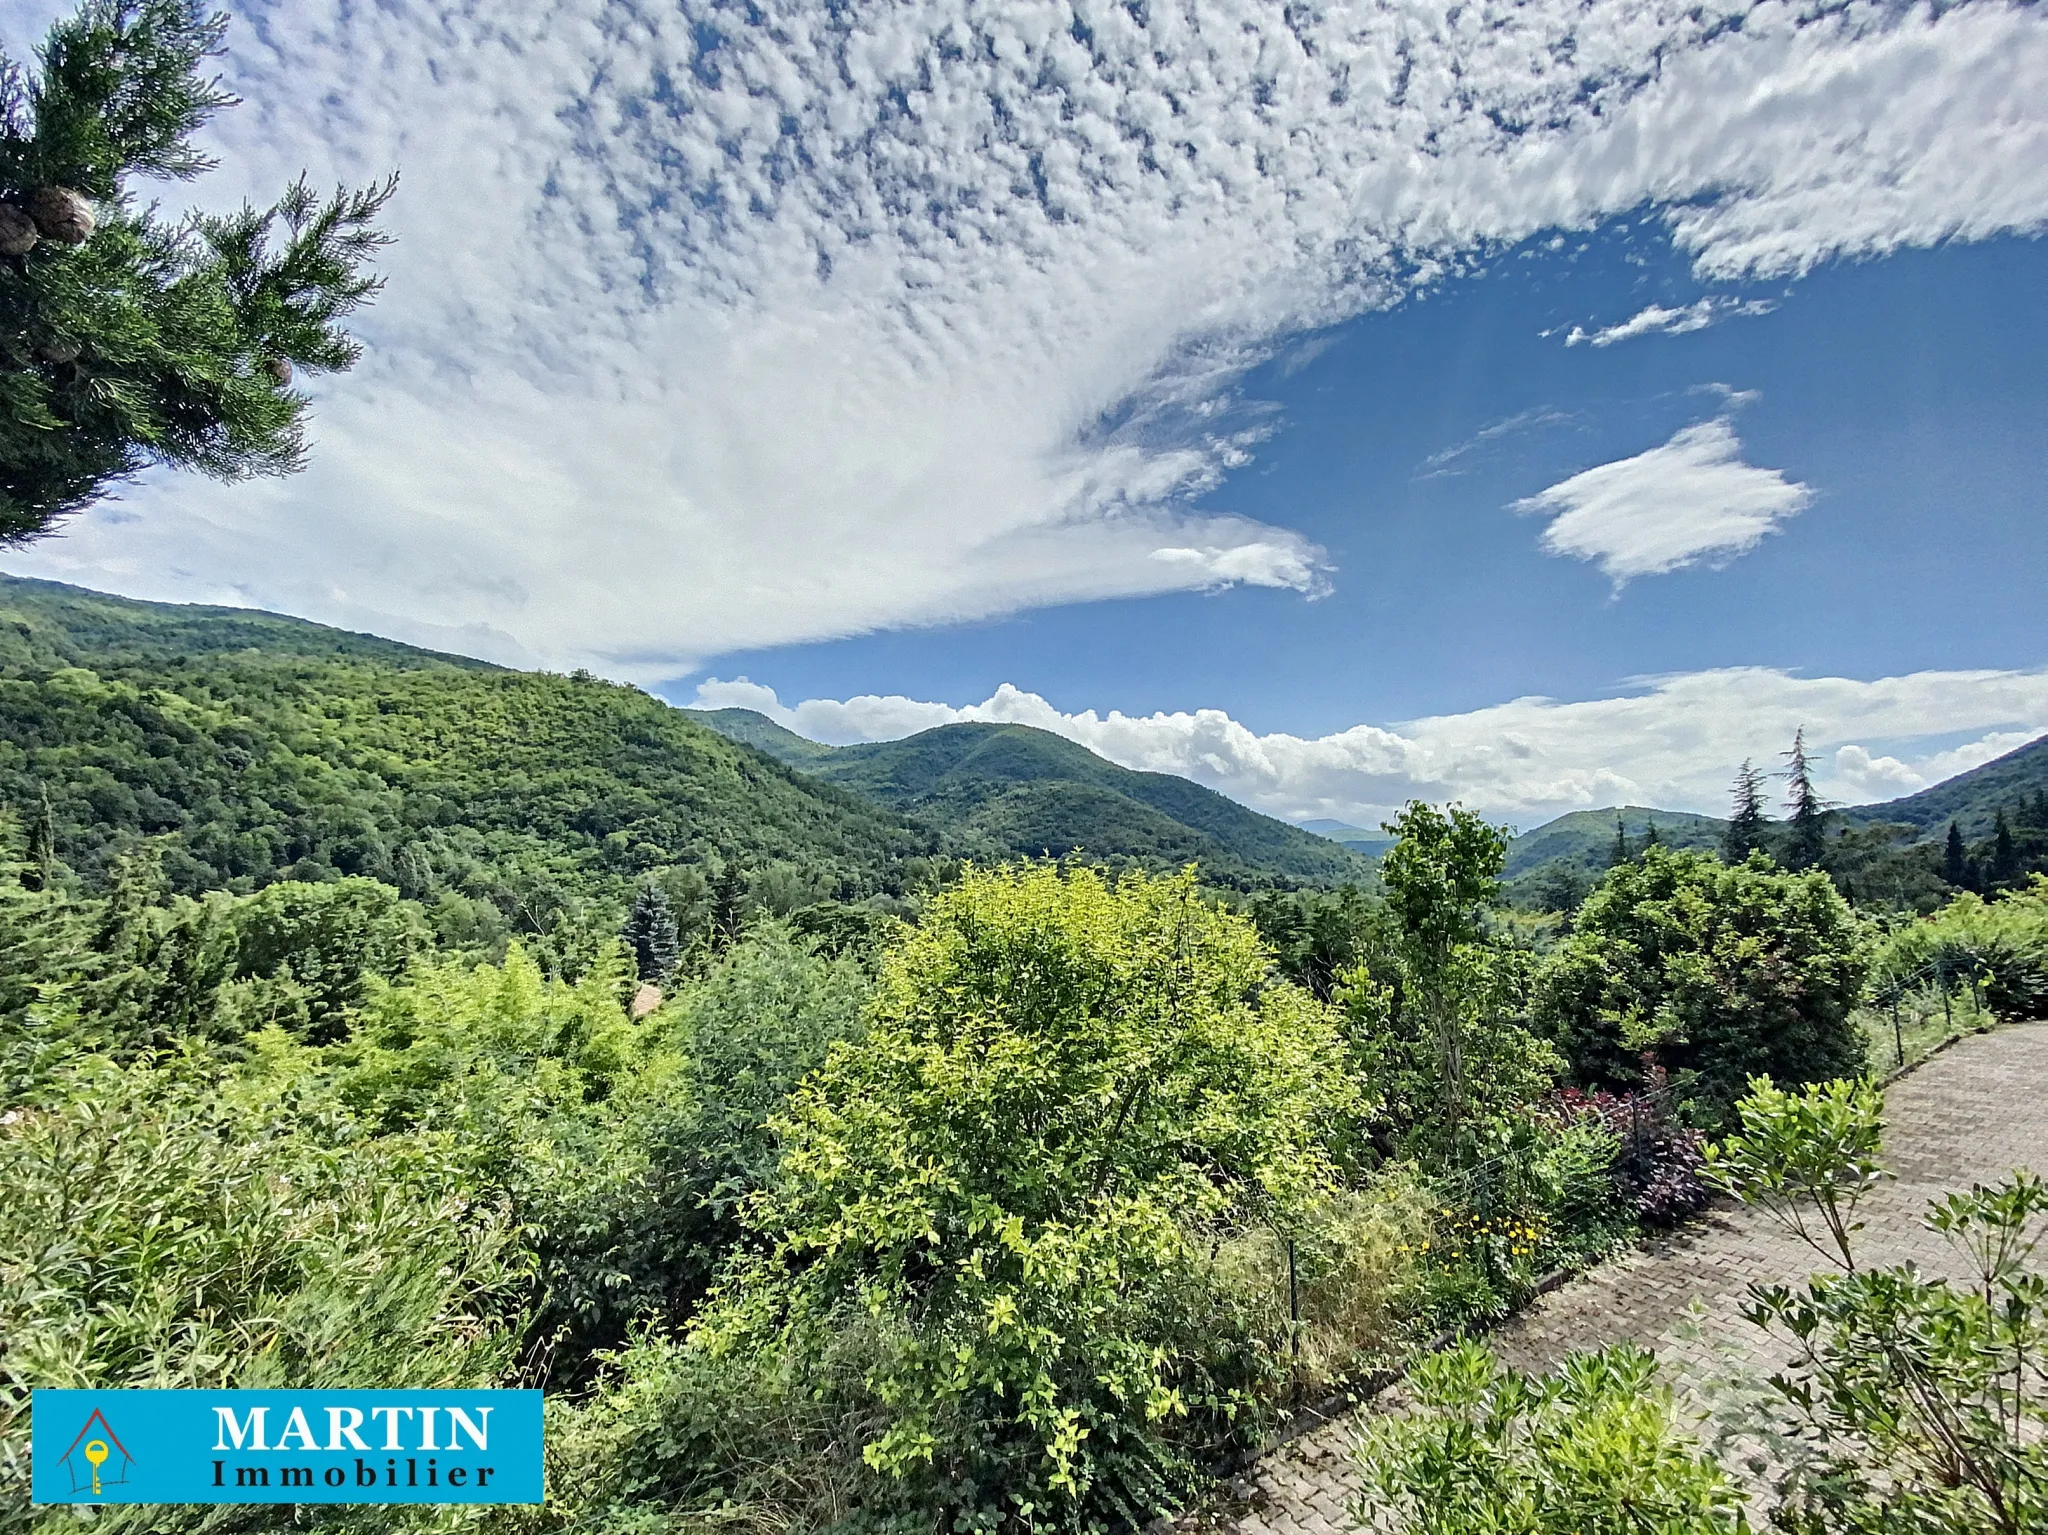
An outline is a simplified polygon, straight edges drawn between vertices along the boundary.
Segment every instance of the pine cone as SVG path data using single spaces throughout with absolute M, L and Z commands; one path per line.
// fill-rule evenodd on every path
M 27 210 L 37 229 L 43 237 L 68 245 L 82 245 L 94 231 L 96 218 L 90 202 L 80 193 L 64 187 L 46 186 L 34 191 L 29 198 Z
M 267 359 L 263 366 L 277 384 L 282 387 L 289 387 L 293 377 L 293 366 L 289 359 L 278 357 Z
M 0 203 L 0 256 L 20 256 L 26 254 L 38 242 L 38 232 L 34 222 L 22 209 L 11 204 Z

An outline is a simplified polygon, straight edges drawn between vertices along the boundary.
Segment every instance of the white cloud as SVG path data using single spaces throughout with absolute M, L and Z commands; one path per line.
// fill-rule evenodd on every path
M 1564 339 L 1567 347 L 1587 343 L 1596 348 L 1604 348 L 1620 341 L 1651 334 L 1681 335 L 1704 329 L 1724 318 L 1767 314 L 1778 306 L 1772 300 L 1743 301 L 1725 297 L 1704 297 L 1689 305 L 1673 308 L 1652 304 L 1617 324 L 1589 332 L 1575 324 Z
M 1465 472 L 1462 466 L 1469 458 L 1503 439 L 1523 433 L 1578 423 L 1581 418 L 1575 414 L 1550 407 L 1533 407 L 1506 418 L 1488 423 L 1466 440 L 1431 455 L 1425 460 L 1420 478 L 1437 478 L 1457 475 Z
M 814 739 L 834 743 L 889 739 L 965 720 L 1012 722 L 1054 731 L 1128 768 L 1182 774 L 1272 815 L 1295 820 L 1330 818 L 1375 827 L 1409 799 L 1456 800 L 1526 829 L 1565 811 L 1629 803 L 1721 814 L 1736 767 L 1746 758 L 1770 768 L 1802 727 L 1825 796 L 1850 804 L 1897 797 L 1992 759 L 2048 731 L 2048 671 L 1924 672 L 1873 680 L 1801 678 L 1770 668 L 1729 668 L 1655 679 L 1624 695 L 1581 701 L 1523 698 L 1469 713 L 1425 718 L 1387 727 L 1363 725 L 1316 739 L 1254 733 L 1219 709 L 1131 715 L 1063 712 L 1042 697 L 1005 684 L 983 703 L 963 706 L 875 695 L 782 705 L 771 689 L 743 680 L 701 684 L 698 707 L 751 707 Z
M 1777 471 L 1746 465 L 1732 424 L 1724 417 L 1683 428 L 1661 447 L 1582 471 L 1511 507 L 1518 513 L 1551 515 L 1540 541 L 1546 552 L 1597 562 L 1618 584 L 1637 576 L 1670 572 L 1709 556 L 1732 557 L 1745 552 L 1811 503 L 1812 491 Z
M 1258 426 L 1227 408 L 1241 370 L 1292 335 L 1380 304 L 1503 242 L 1654 203 L 1707 278 L 1798 272 L 1826 257 L 2041 227 L 2048 206 L 2048 17 L 2027 6 L 1855 4 L 1805 20 L 1784 4 L 1545 0 L 1494 11 L 1445 0 L 1304 8 L 1275 0 L 1021 0 L 1001 7 L 926 0 L 881 7 L 770 0 L 753 26 L 713 1 L 511 0 L 485 7 L 302 1 L 238 23 L 226 70 L 249 104 L 222 120 L 214 201 L 268 194 L 304 164 L 322 181 L 405 168 L 388 291 L 365 325 L 372 354 L 356 375 L 321 385 L 313 469 L 290 482 L 239 487 L 155 480 L 59 540 L 10 559 L 11 568 L 159 597 L 246 601 L 407 635 L 471 634 L 500 653 L 654 679 L 724 651 L 1083 599 L 1250 582 L 1311 592 L 1325 579 L 1320 551 L 1289 530 L 1188 510 L 1255 442 Z

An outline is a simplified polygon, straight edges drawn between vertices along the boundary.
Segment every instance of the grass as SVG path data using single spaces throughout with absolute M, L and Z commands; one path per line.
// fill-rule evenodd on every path
M 1945 1006 L 1941 989 L 1931 984 L 1907 993 L 1897 1002 L 1895 1027 L 1894 1010 L 1888 1007 L 1863 1007 L 1856 1016 L 1869 1042 L 1871 1067 L 1880 1073 L 1916 1064 L 1953 1039 L 1997 1025 L 2000 1020 L 1965 988 L 1949 992 Z

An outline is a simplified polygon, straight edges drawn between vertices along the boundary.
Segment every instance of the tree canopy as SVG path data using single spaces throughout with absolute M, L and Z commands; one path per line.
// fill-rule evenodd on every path
M 270 207 L 168 220 L 135 193 L 137 180 L 192 180 L 212 168 L 193 138 L 232 98 L 205 68 L 221 48 L 227 20 L 185 0 L 94 0 L 52 28 L 31 71 L 0 55 L 0 547 L 32 540 L 152 464 L 191 469 L 222 480 L 290 473 L 304 463 L 307 397 L 292 386 L 297 371 L 334 372 L 353 366 L 360 346 L 340 327 L 379 287 L 367 264 L 387 238 L 375 223 L 396 181 L 319 196 L 302 177 Z
M 1733 868 L 1706 854 L 1651 849 L 1612 871 L 1579 911 L 1573 932 L 1538 975 L 1534 1017 L 1587 1084 L 1631 1084 L 1641 1079 L 1641 1052 L 1652 1051 L 1684 1081 L 1706 1117 L 1717 1120 L 1741 1097 L 1753 1075 L 1796 1084 L 1854 1074 L 1863 1066 L 1864 1042 L 1850 1015 L 1859 999 L 1870 962 L 1869 944 L 1859 920 L 1824 874 L 1782 872 L 1760 853 Z

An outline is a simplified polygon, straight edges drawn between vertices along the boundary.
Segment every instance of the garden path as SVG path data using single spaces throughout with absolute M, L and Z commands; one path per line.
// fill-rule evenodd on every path
M 1738 1310 L 1751 1283 L 1795 1282 L 1825 1265 L 1817 1254 L 1753 1210 L 1721 1204 L 1680 1231 L 1656 1238 L 1541 1298 L 1497 1331 L 1491 1341 L 1503 1361 L 1526 1370 L 1546 1370 L 1572 1352 L 1630 1340 L 1655 1350 L 1676 1385 L 1731 1366 L 1766 1373 L 1777 1364 L 1768 1337 L 1742 1319 Z M 1930 1272 L 1957 1273 L 1955 1254 L 1919 1221 L 1928 1202 L 1942 1192 L 1996 1179 L 2018 1166 L 2048 1173 L 2048 1024 L 2028 1024 L 1963 1039 L 1887 1089 L 1884 1165 L 1897 1175 L 1859 1205 L 1858 1262 L 1877 1265 L 1913 1260 Z M 1356 1530 L 1347 1508 L 1358 1487 L 1349 1455 L 1355 1420 L 1339 1417 L 1274 1450 L 1180 1524 L 1221 1535 L 1338 1535 Z

